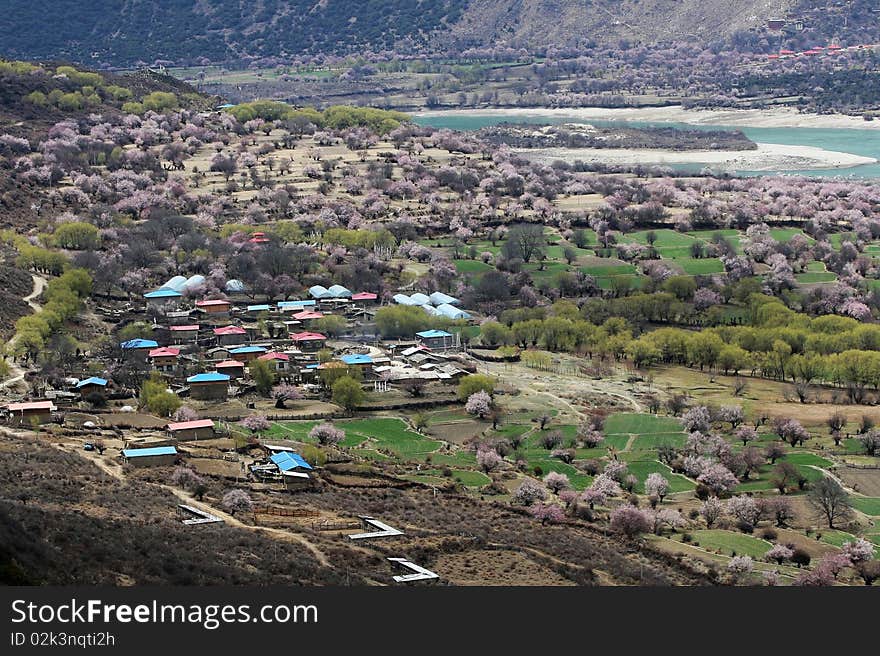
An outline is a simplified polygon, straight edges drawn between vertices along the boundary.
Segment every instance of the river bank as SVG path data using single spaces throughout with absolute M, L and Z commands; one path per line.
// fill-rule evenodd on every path
M 710 125 L 765 128 L 833 128 L 880 130 L 880 121 L 866 121 L 859 117 L 837 114 L 824 115 L 800 113 L 789 108 L 755 109 L 709 109 L 705 110 L 687 109 L 677 105 L 664 107 L 610 108 L 587 107 L 581 108 L 494 108 L 474 110 L 450 110 L 417 112 L 412 115 L 419 117 L 456 117 L 507 116 L 518 119 L 534 117 L 587 120 L 686 123 L 694 125 Z
M 601 163 L 613 165 L 662 165 L 701 164 L 715 168 L 763 172 L 844 169 L 877 163 L 876 159 L 842 152 L 832 151 L 810 146 L 758 143 L 756 150 L 739 151 L 699 150 L 682 151 L 658 149 L 567 148 L 523 149 L 512 149 L 528 159 L 547 163 L 558 160 L 572 162 L 576 160 L 591 163 Z

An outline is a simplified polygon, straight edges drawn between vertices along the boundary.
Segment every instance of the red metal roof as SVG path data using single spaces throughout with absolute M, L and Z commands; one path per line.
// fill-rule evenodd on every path
M 159 348 L 153 349 L 148 352 L 148 356 L 152 358 L 155 357 L 177 357 L 180 353 L 180 348 L 164 347 Z
M 199 330 L 199 324 L 193 324 L 195 325 L 172 326 L 168 329 L 171 331 L 188 331 Z
M 296 313 L 292 315 L 295 319 L 299 320 L 316 319 L 323 318 L 324 314 L 320 312 L 314 311 L 301 311 L 303 312 Z
M 238 326 L 227 326 L 220 328 L 216 328 L 213 330 L 214 334 L 218 336 L 227 335 L 239 335 L 246 334 L 246 330 Z
M 353 295 L 351 299 L 355 301 L 360 300 L 377 300 L 377 294 L 373 293 L 365 292 L 361 292 Z
M 239 361 L 233 360 L 227 360 L 216 364 L 214 369 L 219 368 L 237 367 L 244 368 L 244 363 Z
M 291 334 L 290 339 L 294 341 L 306 341 L 321 340 L 325 340 L 328 338 L 320 333 L 306 332 Z
M 182 422 L 170 423 L 167 426 L 168 430 L 171 431 L 199 428 L 214 427 L 214 422 L 210 419 L 201 419 L 199 420 L 195 420 Z
M 210 300 L 201 300 L 196 302 L 195 305 L 198 307 L 216 306 L 225 305 L 231 305 L 230 301 L 219 299 L 214 299 Z
M 40 410 L 47 410 L 51 411 L 56 409 L 52 401 L 38 401 L 34 402 L 29 402 L 11 403 L 6 406 L 8 411 Z
M 259 360 L 276 360 L 289 361 L 289 357 L 287 354 L 278 352 L 272 352 L 264 354 L 258 357 Z

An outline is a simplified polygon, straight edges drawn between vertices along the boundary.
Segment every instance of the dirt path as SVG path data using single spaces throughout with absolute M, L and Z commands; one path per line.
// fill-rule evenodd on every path
M 169 485 L 154 483 L 163 489 L 171 493 L 183 503 L 194 507 L 221 518 L 229 525 L 251 531 L 268 533 L 275 537 L 290 542 L 295 542 L 305 547 L 322 566 L 329 567 L 333 566 L 323 551 L 305 537 L 279 528 L 253 526 L 245 523 L 230 514 L 202 501 L 179 489 Z M 109 475 L 121 481 L 126 478 L 121 466 L 117 463 L 109 462 L 102 456 L 95 452 L 83 451 L 81 455 L 93 463 L 100 469 Z M 52 444 L 58 448 L 63 448 L 63 444 Z
M 47 279 L 32 273 L 33 289 L 31 293 L 22 299 L 33 309 L 34 313 L 41 312 L 42 306 L 34 300 L 41 295 L 47 284 Z M 13 361 L 9 361 L 11 377 L 0 383 L 0 390 L 10 387 L 24 381 L 25 370 L 20 367 Z M 14 346 L 17 336 L 15 336 L 7 343 L 10 349 Z

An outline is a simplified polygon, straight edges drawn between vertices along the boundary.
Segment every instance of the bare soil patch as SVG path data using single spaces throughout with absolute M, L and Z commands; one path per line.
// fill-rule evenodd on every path
M 859 469 L 844 467 L 837 470 L 837 474 L 846 484 L 854 490 L 864 495 L 872 497 L 880 497 L 880 470 Z
M 457 585 L 501 585 L 524 586 L 570 586 L 576 584 L 543 565 L 537 563 L 522 553 L 504 550 L 472 550 L 460 553 L 450 553 L 439 556 L 433 566 L 444 573 L 444 578 Z

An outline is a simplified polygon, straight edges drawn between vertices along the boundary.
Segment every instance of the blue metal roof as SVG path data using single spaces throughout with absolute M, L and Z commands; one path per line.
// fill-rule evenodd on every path
M 309 470 L 314 469 L 301 456 L 293 452 L 284 451 L 271 456 L 270 460 L 278 466 L 281 471 L 287 471 L 298 468 L 309 469 Z
M 165 455 L 177 455 L 177 449 L 173 446 L 162 446 L 160 447 L 125 449 L 121 452 L 125 458 Z
M 362 354 L 349 354 L 341 356 L 340 360 L 347 365 L 372 364 L 373 360 L 371 356 Z
M 267 304 L 260 304 L 256 305 L 251 305 L 247 306 L 247 311 L 251 312 L 260 311 L 269 311 L 271 308 L 271 306 Z
M 230 380 L 230 376 L 225 374 L 214 372 L 208 372 L 202 373 L 187 378 L 187 383 L 217 382 L 226 382 Z
M 264 347 L 256 346 L 245 346 L 233 349 L 228 352 L 231 354 L 262 353 L 267 351 Z
M 160 288 L 160 289 L 150 292 L 143 294 L 144 298 L 148 299 L 181 297 L 183 295 L 179 292 L 171 289 L 164 288 Z
M 446 331 L 440 330 L 429 330 L 416 333 L 418 337 L 426 338 L 430 338 L 451 337 L 452 335 Z
M 87 385 L 91 385 L 106 386 L 108 382 L 107 380 L 99 377 L 89 377 L 89 378 L 82 380 L 76 384 L 76 388 L 80 388 Z
M 295 307 L 299 307 L 312 306 L 316 305 L 316 300 L 297 300 L 295 301 L 281 301 L 277 303 L 278 308 Z
M 154 348 L 158 347 L 158 343 L 153 340 L 139 338 L 135 338 L 124 342 L 119 343 L 122 349 L 133 349 Z

